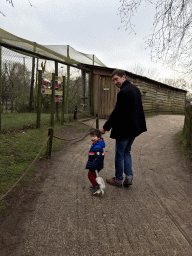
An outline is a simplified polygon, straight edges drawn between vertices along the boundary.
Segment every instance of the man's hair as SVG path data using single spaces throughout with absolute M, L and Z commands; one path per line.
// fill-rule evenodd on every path
M 120 77 L 122 77 L 124 74 L 126 79 L 126 75 L 125 71 L 118 69 L 117 69 L 113 71 L 111 75 L 112 78 L 115 74 L 116 75 Z
M 100 130 L 96 129 L 90 132 L 91 137 L 92 136 L 98 136 L 96 137 L 101 138 L 101 134 Z

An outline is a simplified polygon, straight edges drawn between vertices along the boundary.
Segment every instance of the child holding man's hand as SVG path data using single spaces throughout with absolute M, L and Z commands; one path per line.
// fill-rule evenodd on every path
M 92 144 L 89 153 L 89 157 L 86 165 L 86 169 L 89 169 L 88 173 L 88 177 L 92 185 L 91 184 L 90 188 L 93 189 L 93 195 L 97 194 L 98 189 L 99 191 L 99 186 L 97 182 L 96 181 L 96 174 L 95 170 L 97 170 L 99 173 L 104 166 L 104 153 L 105 143 L 102 137 L 101 136 L 101 132 L 98 130 L 96 129 L 91 132 L 90 132 Z

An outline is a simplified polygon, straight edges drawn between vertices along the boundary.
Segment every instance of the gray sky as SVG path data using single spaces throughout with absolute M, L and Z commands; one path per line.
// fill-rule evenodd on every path
M 150 50 L 146 50 L 146 46 L 144 38 L 150 34 L 150 30 L 152 26 L 154 12 L 151 6 L 143 5 L 134 19 L 136 35 L 134 33 L 130 34 L 123 27 L 119 29 L 121 22 L 118 12 L 118 8 L 120 4 L 119 0 L 29 0 L 34 7 L 31 7 L 28 0 L 13 0 L 14 8 L 5 0 L 1 0 L 1 5 L 0 10 L 7 16 L 0 15 L 1 28 L 15 35 L 40 44 L 69 45 L 79 51 L 89 54 L 95 54 L 107 67 L 120 68 L 133 72 L 136 64 L 148 69 L 154 69 L 158 71 L 160 77 L 170 77 L 170 73 L 158 63 L 151 63 Z

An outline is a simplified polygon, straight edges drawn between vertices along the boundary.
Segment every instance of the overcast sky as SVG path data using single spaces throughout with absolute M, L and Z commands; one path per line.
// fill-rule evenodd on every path
M 1 0 L 1 5 L 0 10 L 6 16 L 0 15 L 1 28 L 15 35 L 40 44 L 69 45 L 79 51 L 89 54 L 95 54 L 106 66 L 114 68 L 121 68 L 133 72 L 136 65 L 149 69 L 155 69 L 159 73 L 159 77 L 170 77 L 170 73 L 158 64 L 151 62 L 150 51 L 146 46 L 144 38 L 150 34 L 150 30 L 152 26 L 154 12 L 151 5 L 144 4 L 139 11 L 134 19 L 136 35 L 133 33 L 131 34 L 122 27 L 120 17 L 118 14 L 118 8 L 120 5 L 120 0 L 30 0 L 31 4 L 35 7 L 31 7 L 28 0 L 13 0 L 14 8 L 5 0 Z

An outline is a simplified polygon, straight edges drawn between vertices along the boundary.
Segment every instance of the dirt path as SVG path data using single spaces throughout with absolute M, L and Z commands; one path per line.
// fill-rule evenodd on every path
M 84 168 L 90 144 L 90 138 L 88 137 L 81 141 L 56 154 L 46 168 L 45 179 L 41 182 L 38 191 L 34 191 L 34 199 L 19 203 L 26 205 L 26 212 L 21 214 L 20 218 L 17 217 L 17 223 L 13 222 L 12 229 L 6 231 L 6 236 L 2 235 L 9 217 L 3 224 L 0 233 L 2 246 L 0 250 L 0 255 L 4 256 L 65 255 L 123 255 L 140 256 L 145 255 L 149 256 L 160 255 L 192 255 L 192 228 L 191 224 L 192 208 L 192 163 L 187 162 L 180 154 L 174 135 L 183 128 L 184 116 L 166 115 L 147 118 L 148 131 L 137 138 L 133 145 L 132 151 L 134 179 L 133 186 L 128 189 L 109 186 L 108 184 L 103 198 L 93 197 L 88 188 L 87 172 Z M 105 133 L 104 137 L 106 144 L 105 167 L 102 173 L 103 178 L 114 176 L 114 151 L 115 141 L 109 138 L 109 133 Z M 100 128 L 104 121 L 100 119 Z M 15 206 L 18 216 L 19 212 Z

